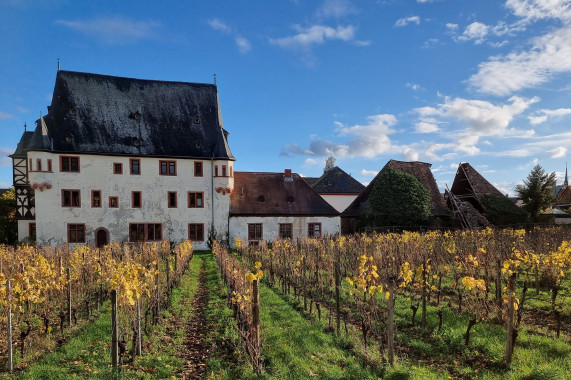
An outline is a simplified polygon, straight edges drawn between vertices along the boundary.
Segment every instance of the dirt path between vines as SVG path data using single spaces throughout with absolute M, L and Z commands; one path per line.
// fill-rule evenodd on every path
M 206 280 L 205 260 L 203 260 L 201 266 L 199 276 L 199 284 L 197 292 L 191 303 L 191 307 L 193 311 L 191 317 L 187 322 L 185 329 L 186 333 L 184 340 L 185 351 L 183 357 L 185 361 L 183 370 L 181 374 L 181 378 L 186 379 L 199 379 L 203 377 L 207 367 L 207 361 L 209 354 L 209 348 L 205 341 L 207 322 L 205 315 L 205 311 L 208 303 Z

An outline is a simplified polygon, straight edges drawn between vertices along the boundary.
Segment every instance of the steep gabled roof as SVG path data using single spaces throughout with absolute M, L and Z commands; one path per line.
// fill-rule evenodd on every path
M 567 207 L 571 205 L 571 186 L 567 186 L 560 192 L 559 197 L 556 203 L 559 206 L 563 207 Z
M 336 166 L 335 167 L 327 171 L 317 180 L 311 186 L 317 193 L 322 194 L 360 194 L 366 187 L 337 166 Z
M 311 186 L 312 186 L 321 178 L 319 177 L 301 177 L 303 180 Z
M 35 132 L 31 131 L 25 131 L 22 136 L 19 142 L 15 151 L 10 157 L 26 157 L 26 151 L 30 145 L 30 143 Z
M 348 207 L 342 214 L 342 216 L 358 216 L 363 212 L 370 209 L 369 195 L 375 183 L 385 169 L 389 167 L 396 170 L 410 174 L 417 178 L 429 191 L 435 216 L 449 216 L 449 211 L 439 190 L 431 170 L 431 164 L 417 161 L 409 162 L 390 160 L 362 192 Z
M 493 194 L 501 196 L 505 196 L 481 175 L 468 163 L 460 163 L 450 191 L 460 198 L 473 197 L 477 199 L 484 194 Z
M 227 143 L 227 133 L 223 128 L 219 109 L 217 87 L 211 84 L 206 84 L 145 80 L 66 71 L 58 71 L 51 105 L 47 115 L 38 121 L 36 130 L 28 148 L 35 150 L 50 150 L 55 152 L 162 156 L 173 157 L 234 159 Z
M 230 216 L 242 215 L 279 216 L 310 216 L 339 216 L 338 212 L 324 200 L 296 173 L 291 174 L 288 181 L 283 173 L 251 172 L 234 172 L 234 189 L 230 196 Z

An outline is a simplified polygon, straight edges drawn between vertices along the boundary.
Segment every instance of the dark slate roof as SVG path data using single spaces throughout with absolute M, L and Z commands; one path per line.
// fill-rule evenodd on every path
M 25 149 L 30 146 L 30 142 L 35 132 L 31 131 L 26 131 L 22 136 L 20 141 L 17 146 L 16 151 L 10 156 L 13 157 L 26 157 L 26 154 Z
M 313 186 L 320 178 L 321 177 L 300 177 L 311 186 Z
M 219 107 L 217 87 L 211 84 L 204 84 L 136 79 L 66 71 L 58 71 L 51 105 L 48 109 L 48 114 L 37 122 L 36 130 L 27 148 L 33 150 L 51 150 L 56 152 L 159 156 L 173 157 L 234 159 L 227 143 L 227 133 L 223 127 Z
M 325 172 L 317 181 L 310 185 L 317 193 L 322 194 L 360 194 L 366 187 L 337 166 Z
M 480 174 L 468 163 L 460 163 L 450 191 L 454 194 L 461 197 L 473 197 L 477 199 L 484 194 L 493 194 L 502 196 L 506 196 L 496 188 Z
M 370 209 L 369 196 L 374 184 L 382 173 L 387 167 L 410 174 L 417 178 L 429 191 L 435 216 L 449 216 L 449 211 L 439 190 L 431 170 L 431 164 L 417 161 L 409 162 L 390 160 L 361 193 L 347 208 L 342 214 L 343 217 L 349 217 L 358 216 L 363 212 Z
M 247 215 L 274 216 L 306 216 L 310 215 L 317 216 L 339 216 L 338 212 L 322 198 L 297 174 L 293 173 L 289 182 L 283 173 L 251 172 L 234 172 L 234 189 L 230 196 L 230 216 Z

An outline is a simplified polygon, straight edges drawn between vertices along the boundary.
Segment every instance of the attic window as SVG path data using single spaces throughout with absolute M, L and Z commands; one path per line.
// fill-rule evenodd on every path
M 200 122 L 200 118 L 199 116 L 195 116 L 193 119 L 193 123 L 195 124 L 199 124 Z
M 76 108 L 74 107 L 70 107 L 69 111 L 70 115 L 75 115 L 76 113 Z
M 196 148 L 201 148 L 202 146 L 202 141 L 200 140 L 196 140 L 195 144 L 196 146 Z
M 72 135 L 68 133 L 68 134 L 65 135 L 65 140 L 67 143 L 71 143 L 73 139 Z
M 135 138 L 133 140 L 133 146 L 138 147 L 140 147 L 141 143 L 139 139 Z
M 265 197 L 262 195 L 261 194 L 258 198 L 258 202 L 265 202 Z
M 135 120 L 140 120 L 141 116 L 141 114 L 137 111 L 136 111 L 133 116 Z
M 293 203 L 294 201 L 294 197 L 292 196 L 288 196 L 287 201 L 289 203 Z

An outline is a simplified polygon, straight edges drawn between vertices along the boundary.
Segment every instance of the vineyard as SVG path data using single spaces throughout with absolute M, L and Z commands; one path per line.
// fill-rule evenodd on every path
M 89 326 L 102 309 L 116 313 L 100 355 L 108 368 L 122 368 L 125 378 L 168 378 L 258 378 L 370 378 L 400 376 L 415 378 L 563 378 L 571 369 L 571 229 L 539 228 L 531 230 L 499 230 L 359 235 L 293 241 L 283 240 L 251 246 L 237 239 L 235 251 L 214 242 L 212 252 L 193 253 L 191 244 L 110 245 L 102 250 L 82 246 L 71 250 L 31 247 L 5 248 L 0 251 L 0 284 L 1 331 L 13 331 L 0 336 L 0 359 L 5 363 L 12 354 L 17 372 L 40 359 L 42 352 L 62 346 L 77 332 L 72 326 Z M 200 345 L 197 362 L 185 370 L 189 351 L 194 349 L 183 341 L 190 330 Z M 190 286 L 184 306 L 177 306 L 178 288 Z M 195 324 L 202 318 L 205 328 L 189 329 L 188 324 Z M 199 292 L 206 298 L 198 305 L 191 306 Z M 163 376 L 154 366 L 163 366 L 172 353 Z M 116 307 L 107 300 L 117 298 Z

